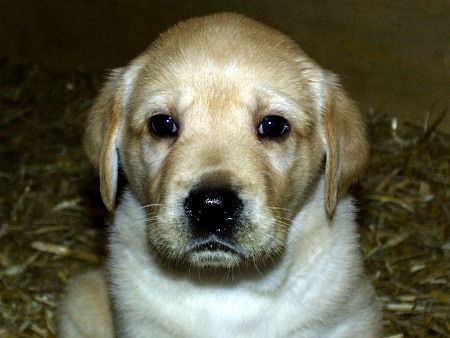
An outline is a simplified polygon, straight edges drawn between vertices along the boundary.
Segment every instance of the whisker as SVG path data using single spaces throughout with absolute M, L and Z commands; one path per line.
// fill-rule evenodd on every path
M 262 273 L 259 268 L 256 262 L 256 260 L 254 256 L 252 256 L 252 258 L 253 264 L 255 268 L 258 273 L 258 274 L 262 276 Z
M 291 223 L 286 222 L 282 220 L 279 220 L 275 219 L 274 222 L 274 224 L 285 226 L 290 226 Z
M 289 209 L 281 207 L 270 206 L 266 207 L 269 209 L 274 209 L 278 210 L 289 211 Z
M 163 204 L 157 203 L 153 204 L 147 204 L 140 207 L 142 209 L 144 209 L 152 207 L 156 207 L 163 206 Z

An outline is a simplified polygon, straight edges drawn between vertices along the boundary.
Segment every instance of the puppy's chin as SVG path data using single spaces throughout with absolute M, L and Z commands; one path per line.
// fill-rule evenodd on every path
M 194 241 L 189 247 L 186 257 L 187 261 L 193 266 L 202 268 L 209 267 L 231 268 L 237 266 L 243 262 L 243 256 L 240 251 L 235 245 L 215 239 Z
M 188 254 L 187 259 L 190 265 L 200 268 L 206 268 L 210 267 L 221 268 L 232 268 L 237 266 L 241 264 L 242 258 L 238 255 L 229 252 L 219 251 L 204 251 L 200 252 L 196 252 Z

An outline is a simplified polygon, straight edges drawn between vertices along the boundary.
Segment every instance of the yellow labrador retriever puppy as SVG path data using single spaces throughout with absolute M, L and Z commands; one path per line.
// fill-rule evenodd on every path
M 355 210 L 351 198 L 346 196 L 347 188 L 362 175 L 368 156 L 368 146 L 362 118 L 333 75 L 325 71 L 304 54 L 293 41 L 278 31 L 237 14 L 220 14 L 184 21 L 163 34 L 142 54 L 125 67 L 114 71 L 105 85 L 92 109 L 88 122 L 85 144 L 90 159 L 99 170 L 102 196 L 107 208 L 116 212 L 109 239 L 109 255 L 106 270 L 87 273 L 71 282 L 59 313 L 59 337 L 247 337 L 377 337 L 379 316 L 375 294 L 363 271 L 354 218 Z M 116 209 L 115 204 L 119 166 L 123 169 L 128 183 Z

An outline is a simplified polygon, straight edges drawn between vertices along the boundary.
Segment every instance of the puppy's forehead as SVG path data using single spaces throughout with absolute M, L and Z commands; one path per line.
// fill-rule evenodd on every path
M 190 79 L 195 80 L 195 72 L 203 71 L 198 77 L 204 78 L 205 73 L 220 68 L 230 75 L 241 68 L 248 69 L 248 73 L 273 82 L 282 80 L 285 87 L 287 78 L 292 76 L 292 80 L 301 78 L 302 71 L 313 67 L 312 62 L 306 58 L 299 48 L 290 38 L 278 31 L 251 19 L 232 14 L 224 14 L 188 20 L 177 25 L 162 34 L 150 47 L 146 52 L 149 59 L 147 63 L 145 74 L 151 76 L 171 74 L 176 75 L 180 80 L 185 81 Z M 185 74 L 190 77 L 184 79 Z M 180 70 L 185 70 L 181 74 Z

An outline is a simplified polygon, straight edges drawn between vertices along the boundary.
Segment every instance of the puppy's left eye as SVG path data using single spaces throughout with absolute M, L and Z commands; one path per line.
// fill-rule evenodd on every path
M 148 127 L 150 131 L 155 135 L 161 137 L 169 137 L 176 136 L 178 132 L 178 127 L 174 119 L 170 115 L 162 114 L 158 114 L 151 116 L 149 122 Z
M 274 138 L 278 138 L 283 136 L 290 130 L 290 126 L 288 121 L 284 118 L 280 116 L 274 115 L 264 117 L 258 126 L 257 130 L 259 135 L 263 137 Z

